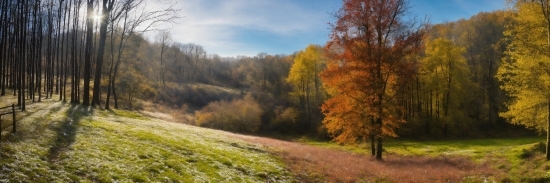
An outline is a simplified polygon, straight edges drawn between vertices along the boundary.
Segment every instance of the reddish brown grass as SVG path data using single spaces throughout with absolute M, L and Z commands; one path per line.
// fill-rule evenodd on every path
M 480 165 L 470 161 L 466 158 L 458 157 L 443 157 L 439 158 L 427 157 L 418 157 L 394 155 L 385 155 L 384 161 L 378 161 L 368 155 L 354 153 L 303 144 L 266 138 L 232 134 L 233 136 L 249 142 L 263 145 L 272 148 L 276 154 L 285 162 L 290 170 L 303 182 L 355 182 L 363 180 L 379 182 L 462 182 L 467 177 L 477 177 L 476 181 L 484 177 L 495 176 L 496 172 L 487 165 Z

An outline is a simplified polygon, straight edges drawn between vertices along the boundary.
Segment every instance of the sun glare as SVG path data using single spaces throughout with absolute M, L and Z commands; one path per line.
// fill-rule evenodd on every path
M 94 14 L 94 16 L 93 14 L 91 18 L 95 21 L 99 23 L 101 19 L 101 15 L 97 14 Z

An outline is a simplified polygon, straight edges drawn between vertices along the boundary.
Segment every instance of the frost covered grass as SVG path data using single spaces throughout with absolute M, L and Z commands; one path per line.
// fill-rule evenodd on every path
M 206 129 L 175 123 L 167 122 L 159 119 L 146 117 L 134 112 L 118 110 L 106 110 L 47 100 L 42 102 L 28 105 L 28 112 L 17 113 L 21 120 L 16 133 L 3 132 L 0 150 L 0 182 L 292 182 L 293 178 L 281 161 L 261 147 L 227 137 L 226 132 Z

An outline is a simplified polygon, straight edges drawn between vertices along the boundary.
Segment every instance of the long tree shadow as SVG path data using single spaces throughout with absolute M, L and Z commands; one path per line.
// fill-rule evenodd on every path
M 40 103 L 31 103 L 27 104 L 27 108 L 33 108 L 26 111 L 20 111 L 16 105 L 16 117 L 17 133 L 9 133 L 12 129 L 13 120 L 11 120 L 11 116 L 4 116 L 2 123 L 2 134 L 1 141 L 7 141 L 12 143 L 16 143 L 21 141 L 30 139 L 43 138 L 44 131 L 48 129 L 51 123 L 39 123 L 42 121 L 52 121 L 48 119 L 49 114 L 57 114 L 63 109 L 64 105 L 54 105 L 53 107 L 48 105 L 35 105 Z M 6 120 L 4 119 L 9 118 Z
M 56 130 L 57 132 L 56 138 L 53 145 L 51 147 L 48 154 L 48 159 L 50 162 L 54 162 L 58 160 L 60 156 L 63 152 L 68 150 L 68 149 L 75 141 L 76 133 L 78 129 L 81 119 L 88 116 L 92 115 L 94 111 L 94 108 L 89 106 L 85 106 L 78 104 L 71 104 L 70 108 L 66 113 L 67 118 L 62 123 Z

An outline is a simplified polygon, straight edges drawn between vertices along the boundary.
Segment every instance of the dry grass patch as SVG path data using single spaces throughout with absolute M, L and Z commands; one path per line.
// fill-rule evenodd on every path
M 189 107 L 185 104 L 180 107 L 172 106 L 172 107 L 160 104 L 156 104 L 148 101 L 140 101 L 143 106 L 143 110 L 138 111 L 142 114 L 149 117 L 162 119 L 168 121 L 194 125 L 195 123 L 195 117 L 193 109 L 189 109 Z
M 170 120 L 168 121 L 175 119 L 170 115 L 165 113 L 157 112 L 141 111 L 139 112 L 147 116 L 154 118 L 155 118 L 166 120 Z
M 267 138 L 246 136 L 242 135 L 232 134 L 231 136 L 253 143 L 259 144 L 270 147 L 274 150 L 287 165 L 290 170 L 295 173 L 302 182 L 359 182 L 364 181 L 368 182 L 372 181 L 379 182 L 461 182 L 494 180 L 494 176 L 498 173 L 485 164 L 478 164 L 464 157 L 453 156 L 439 157 L 415 156 L 386 155 L 384 161 L 377 161 L 368 155 L 302 144 L 300 143 L 277 140 Z

